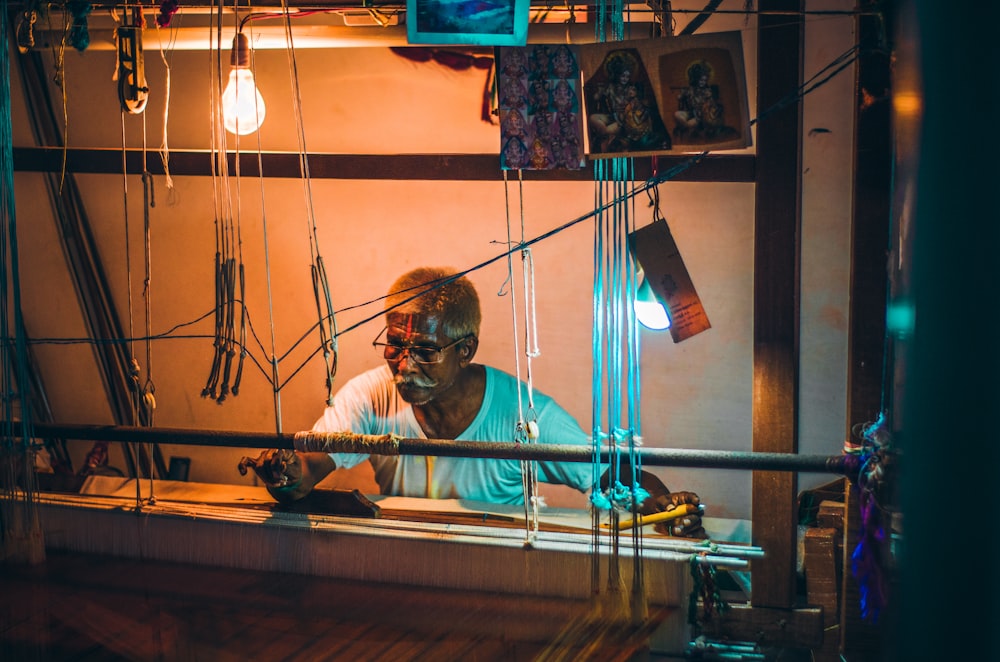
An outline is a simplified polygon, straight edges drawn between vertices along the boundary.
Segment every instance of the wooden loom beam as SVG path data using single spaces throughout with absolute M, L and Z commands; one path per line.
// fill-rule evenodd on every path
M 335 179 L 485 181 L 503 181 L 499 154 L 400 154 L 392 155 L 309 153 L 310 178 L 317 179 Z M 137 149 L 82 148 L 34 147 L 13 147 L 14 171 L 58 173 L 63 169 L 63 156 L 68 173 L 122 174 L 123 163 L 128 174 L 140 175 L 144 172 L 143 153 Z M 754 182 L 756 158 L 752 155 L 710 155 L 699 158 L 697 163 L 677 174 L 672 181 L 704 182 Z M 300 178 L 300 155 L 295 152 L 239 152 L 239 172 L 248 177 Z M 171 176 L 210 176 L 214 155 L 206 150 L 171 150 L 170 155 Z M 594 181 L 593 164 L 579 170 L 526 170 L 521 174 L 526 181 Z M 634 158 L 636 180 L 647 180 L 655 174 L 652 158 Z M 657 170 L 666 171 L 691 159 L 691 155 L 659 155 L 656 161 Z M 153 175 L 165 174 L 160 159 L 149 159 L 144 166 Z M 229 171 L 236 171 L 237 152 L 227 152 Z
M 370 444 L 366 451 L 373 454 L 420 455 L 571 462 L 591 462 L 594 457 L 590 446 L 562 444 L 518 444 L 510 442 L 491 442 L 432 439 L 391 438 L 387 435 L 369 435 L 339 434 L 331 436 L 331 451 L 358 452 L 357 442 Z M 294 447 L 295 435 L 286 433 L 265 433 L 99 425 L 35 423 L 33 429 L 39 438 L 53 437 L 80 440 L 99 440 L 130 443 L 165 443 L 183 445 L 266 449 L 273 448 L 290 449 Z M 847 456 L 651 448 L 642 448 L 637 451 L 643 465 L 793 472 L 799 471 L 844 473 Z M 608 461 L 609 452 L 606 448 L 601 450 L 601 461 Z

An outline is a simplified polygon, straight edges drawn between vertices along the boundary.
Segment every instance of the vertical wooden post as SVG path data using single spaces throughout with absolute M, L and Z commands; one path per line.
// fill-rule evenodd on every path
M 854 196 L 851 233 L 851 271 L 848 349 L 847 401 L 848 405 L 846 437 L 850 438 L 852 425 L 875 421 L 881 409 L 890 404 L 884 400 L 886 360 L 886 303 L 888 288 L 888 262 L 891 209 L 893 135 L 889 97 L 891 85 L 886 17 L 861 14 L 856 19 L 858 42 L 861 47 L 856 68 L 856 97 L 854 155 Z M 858 500 L 850 482 L 846 487 L 845 502 L 844 552 L 845 566 L 842 578 L 840 625 L 840 649 L 867 659 L 877 651 L 879 631 L 861 618 L 859 583 L 850 570 L 851 555 L 858 542 L 861 523 Z M 859 12 L 872 10 L 878 3 L 872 0 L 860 0 L 855 4 Z
M 776 109 L 777 105 L 801 86 L 803 27 L 803 0 L 760 0 L 758 20 L 757 173 L 755 209 L 753 383 L 753 451 L 796 453 L 797 441 L 800 219 L 801 211 L 801 103 L 797 101 Z M 790 608 L 795 602 L 796 537 L 797 527 L 796 504 L 797 476 L 791 472 L 754 472 L 752 486 L 753 543 L 766 550 L 767 558 L 753 563 L 752 606 Z M 767 15 L 767 11 L 788 13 Z

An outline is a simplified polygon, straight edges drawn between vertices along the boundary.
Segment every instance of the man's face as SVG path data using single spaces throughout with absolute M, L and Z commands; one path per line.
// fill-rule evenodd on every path
M 387 359 L 387 363 L 394 376 L 396 388 L 403 400 L 414 405 L 425 405 L 441 395 L 451 387 L 461 367 L 460 350 L 462 342 L 441 351 L 441 361 L 434 363 L 422 363 L 413 359 L 412 351 L 403 351 L 397 359 Z M 397 347 L 443 348 L 458 339 L 448 337 L 440 328 L 440 320 L 434 315 L 389 312 L 387 316 L 386 342 Z

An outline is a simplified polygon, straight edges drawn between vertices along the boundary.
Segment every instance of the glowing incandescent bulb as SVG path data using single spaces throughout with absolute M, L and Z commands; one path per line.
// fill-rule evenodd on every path
M 246 135 L 257 131 L 265 118 L 265 107 L 263 99 L 255 84 L 252 72 L 249 67 L 249 43 L 246 36 L 241 32 L 234 37 L 231 59 L 232 67 L 227 85 L 222 96 L 223 123 L 227 131 L 240 135 Z
M 636 295 L 633 305 L 637 320 L 648 329 L 656 331 L 669 329 L 671 321 L 666 309 L 656 296 L 641 269 L 638 274 L 641 282 Z

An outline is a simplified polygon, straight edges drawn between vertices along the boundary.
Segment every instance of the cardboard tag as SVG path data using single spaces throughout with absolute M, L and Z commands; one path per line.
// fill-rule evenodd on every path
M 630 233 L 629 244 L 633 254 L 641 266 L 650 286 L 659 299 L 666 306 L 671 322 L 670 333 L 675 344 L 710 328 L 710 323 L 665 219 L 658 219 L 651 224 Z

